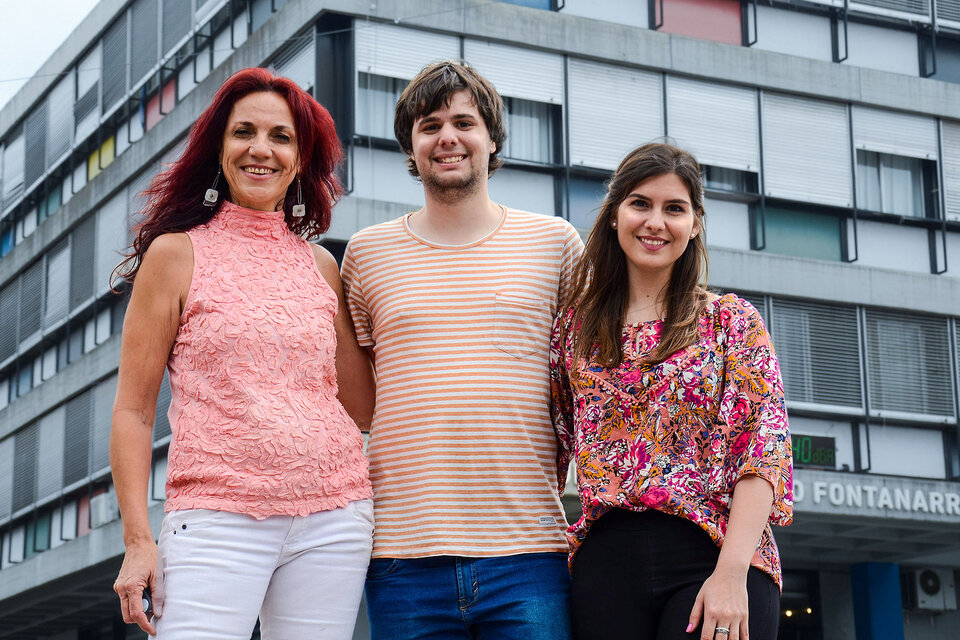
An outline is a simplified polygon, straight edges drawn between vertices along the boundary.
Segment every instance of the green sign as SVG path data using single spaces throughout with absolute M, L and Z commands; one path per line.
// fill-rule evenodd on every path
M 812 436 L 792 434 L 793 461 L 795 466 L 811 467 L 829 469 L 836 469 L 836 455 L 835 438 L 822 436 Z

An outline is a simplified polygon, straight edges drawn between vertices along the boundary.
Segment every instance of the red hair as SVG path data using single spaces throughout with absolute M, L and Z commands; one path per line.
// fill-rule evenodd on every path
M 211 104 L 198 118 L 192 128 L 182 156 L 154 178 L 145 193 L 148 201 L 141 213 L 144 219 L 137 227 L 131 254 L 117 267 L 116 274 L 132 283 L 145 253 L 154 239 L 165 233 L 186 231 L 209 221 L 230 196 L 229 187 L 223 179 L 219 180 L 220 203 L 214 208 L 203 206 L 204 194 L 210 188 L 219 169 L 219 154 L 229 115 L 236 102 L 250 93 L 273 92 L 285 99 L 293 116 L 300 161 L 298 169 L 306 215 L 301 218 L 293 217 L 290 210 L 297 201 L 297 180 L 293 181 L 287 191 L 283 206 L 287 226 L 294 234 L 314 238 L 329 229 L 332 207 L 343 191 L 335 171 L 343 155 L 332 118 L 328 111 L 290 79 L 275 76 L 264 68 L 248 68 L 231 75 L 216 93 Z

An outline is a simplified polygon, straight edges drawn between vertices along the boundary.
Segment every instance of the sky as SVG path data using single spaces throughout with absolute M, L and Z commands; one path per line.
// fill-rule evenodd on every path
M 0 108 L 34 75 L 55 50 L 59 47 L 99 0 L 0 0 Z

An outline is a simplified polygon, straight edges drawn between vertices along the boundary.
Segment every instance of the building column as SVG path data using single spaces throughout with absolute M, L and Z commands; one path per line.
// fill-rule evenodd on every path
M 856 633 L 856 640 L 904 640 L 904 625 L 902 605 L 899 566 L 894 563 L 859 563 L 851 566 L 851 575 Z

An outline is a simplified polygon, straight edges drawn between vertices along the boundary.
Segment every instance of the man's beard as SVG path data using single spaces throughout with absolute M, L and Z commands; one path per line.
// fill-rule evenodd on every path
M 432 172 L 420 176 L 425 189 L 436 199 L 446 204 L 454 204 L 466 198 L 476 192 L 479 187 L 480 176 L 478 172 L 472 171 L 466 175 L 455 180 L 440 180 L 436 174 Z

